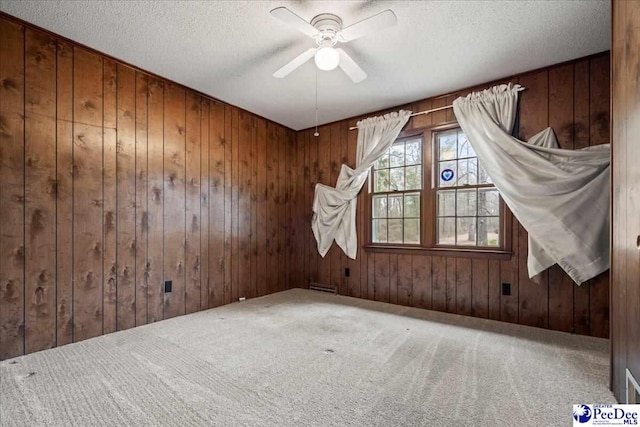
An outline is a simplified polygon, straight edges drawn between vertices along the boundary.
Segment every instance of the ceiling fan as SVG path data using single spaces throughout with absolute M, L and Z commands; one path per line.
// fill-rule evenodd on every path
M 339 66 L 353 82 L 358 83 L 365 79 L 367 75 L 343 49 L 334 47 L 339 43 L 345 43 L 394 25 L 398 22 L 394 11 L 386 10 L 342 29 L 342 19 L 333 14 L 325 13 L 316 16 L 309 23 L 285 7 L 279 7 L 270 11 L 272 16 L 290 25 L 315 40 L 317 47 L 308 49 L 273 74 L 277 78 L 283 78 L 302 65 L 313 57 L 316 65 L 319 69 L 329 71 Z

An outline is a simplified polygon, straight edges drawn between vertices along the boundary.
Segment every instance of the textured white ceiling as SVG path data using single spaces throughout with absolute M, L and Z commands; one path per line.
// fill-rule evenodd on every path
M 308 21 L 323 11 L 338 14 L 346 26 L 386 9 L 391 8 L 398 16 L 398 25 L 343 45 L 369 76 L 363 83 L 353 84 L 340 69 L 327 72 L 318 71 L 319 121 L 325 123 L 449 92 L 502 77 L 607 50 L 610 43 L 610 5 L 608 0 L 501 1 L 165 1 L 0 1 L 0 10 L 155 73 L 297 130 L 314 126 L 315 66 L 312 60 L 283 80 L 272 78 L 272 73 L 314 43 L 311 39 L 271 17 L 269 10 L 284 5 Z

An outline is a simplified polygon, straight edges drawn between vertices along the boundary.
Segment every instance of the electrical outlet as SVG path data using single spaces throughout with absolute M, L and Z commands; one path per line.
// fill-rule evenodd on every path
M 344 271 L 345 277 L 350 277 L 350 268 L 345 268 L 345 273 Z
M 509 283 L 502 283 L 502 295 L 509 296 L 511 295 L 511 284 Z
M 172 281 L 165 281 L 164 288 L 165 293 L 169 293 L 172 292 Z

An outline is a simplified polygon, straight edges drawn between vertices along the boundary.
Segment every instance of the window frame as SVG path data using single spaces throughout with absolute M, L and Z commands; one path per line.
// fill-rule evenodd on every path
M 423 185 L 420 191 L 421 197 L 420 224 L 421 244 L 374 243 L 372 239 L 372 208 L 374 192 L 366 192 L 364 214 L 366 218 L 365 225 L 365 234 L 367 241 L 363 248 L 368 252 L 374 252 L 401 254 L 415 254 L 509 260 L 512 254 L 512 215 L 500 196 L 499 203 L 500 231 L 500 245 L 496 247 L 442 245 L 436 243 L 437 227 L 437 178 L 434 169 L 434 156 L 438 153 L 435 144 L 436 133 L 459 128 L 459 124 L 455 121 L 439 125 L 422 128 L 404 130 L 398 135 L 397 140 L 421 136 L 422 140 L 422 161 Z
M 427 184 L 425 177 L 425 147 L 423 137 L 420 132 L 416 132 L 403 135 L 399 135 L 393 143 L 402 140 L 410 140 L 420 136 L 422 140 L 422 148 L 421 146 L 422 159 L 420 165 L 422 169 L 422 178 L 421 189 L 416 189 L 397 191 L 390 191 L 374 193 L 373 189 L 375 186 L 372 182 L 372 191 L 368 193 L 368 225 L 369 229 L 368 236 L 368 241 L 370 244 L 384 246 L 396 246 L 417 248 L 421 248 L 424 241 L 424 229 L 422 221 L 425 212 L 424 208 L 425 188 Z M 420 210 L 419 214 L 420 234 L 420 239 L 421 243 L 373 243 L 373 229 L 372 225 L 373 221 L 373 196 L 378 195 L 408 194 L 407 193 L 420 193 Z M 372 165 L 372 169 L 371 180 L 375 175 L 375 170 Z M 408 167 L 406 165 L 402 167 Z M 387 220 L 391 218 L 387 217 Z M 406 188 L 406 179 L 405 186 Z M 404 229 L 403 236 L 404 238 Z

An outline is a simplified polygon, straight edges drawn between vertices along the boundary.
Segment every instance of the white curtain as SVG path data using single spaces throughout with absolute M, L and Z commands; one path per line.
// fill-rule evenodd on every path
M 343 164 L 335 188 L 321 184 L 316 184 L 313 207 L 312 228 L 317 244 L 318 251 L 323 258 L 329 250 L 334 240 L 349 258 L 355 259 L 357 251 L 356 214 L 356 198 L 366 180 L 372 166 L 387 150 L 394 142 L 401 130 L 409 119 L 411 112 L 402 110 L 396 113 L 390 113 L 380 117 L 368 118 L 357 123 L 358 130 L 356 166 L 355 170 Z
M 556 263 L 579 285 L 609 268 L 610 190 L 610 144 L 590 147 L 579 150 L 560 150 L 552 129 L 548 128 L 535 135 L 527 142 L 521 141 L 511 135 L 515 119 L 518 96 L 521 86 L 508 84 L 499 86 L 454 100 L 453 106 L 456 117 L 478 157 L 479 161 L 499 191 L 504 201 L 529 234 L 528 274 L 533 277 Z

